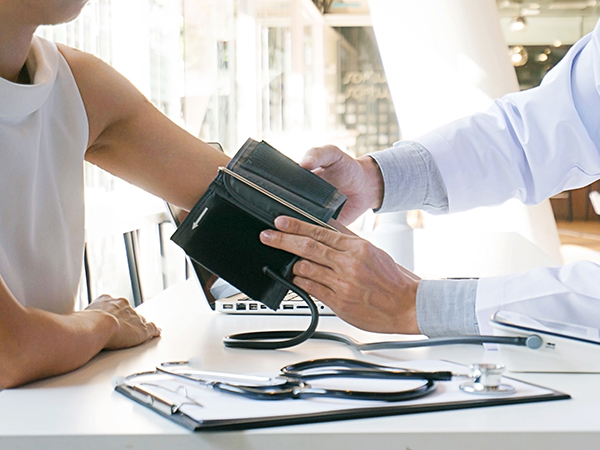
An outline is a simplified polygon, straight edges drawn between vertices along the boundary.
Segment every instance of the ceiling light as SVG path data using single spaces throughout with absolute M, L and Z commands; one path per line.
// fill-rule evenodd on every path
M 513 18 L 510 23 L 510 27 L 511 31 L 521 31 L 525 29 L 527 25 L 527 23 L 526 19 L 522 16 L 518 16 L 514 18 Z
M 514 67 L 518 67 L 522 66 L 526 64 L 528 60 L 528 53 L 526 49 L 522 46 L 515 46 L 510 49 L 509 54 L 512 63 Z
M 556 47 L 560 47 L 562 46 L 562 42 L 558 39 L 554 41 L 553 46 Z
M 545 53 L 539 53 L 541 54 L 537 55 L 536 60 L 540 62 L 546 62 L 548 59 L 548 55 Z

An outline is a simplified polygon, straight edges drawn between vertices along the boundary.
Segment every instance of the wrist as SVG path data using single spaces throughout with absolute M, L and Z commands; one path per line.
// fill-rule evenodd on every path
M 363 171 L 365 184 L 364 190 L 364 194 L 367 198 L 368 207 L 375 210 L 379 209 L 383 203 L 384 191 L 384 182 L 382 173 L 378 163 L 371 157 L 367 155 L 358 158 L 357 161 L 360 165 Z
M 410 280 L 406 292 L 407 303 L 408 303 L 404 309 L 403 322 L 401 328 L 403 333 L 408 334 L 421 334 L 421 332 L 418 324 L 417 309 L 417 293 L 420 281 L 421 280 Z
M 118 333 L 119 327 L 119 323 L 116 317 L 112 314 L 106 311 L 98 309 L 87 309 L 75 314 L 81 314 L 89 320 L 89 324 L 91 335 L 97 338 L 97 344 L 102 349 L 106 348 L 108 344 L 116 333 Z

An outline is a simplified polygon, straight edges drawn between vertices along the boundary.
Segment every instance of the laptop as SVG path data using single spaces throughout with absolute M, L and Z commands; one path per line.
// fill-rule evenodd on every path
M 296 294 L 290 291 L 282 301 L 277 310 L 273 310 L 260 302 L 250 298 L 223 279 L 213 273 L 197 262 L 186 256 L 186 260 L 203 291 L 211 309 L 227 314 L 292 315 L 311 315 L 308 304 Z M 166 202 L 167 209 L 174 225 L 178 228 L 181 222 L 180 217 L 182 210 Z M 335 315 L 331 309 L 320 301 L 313 298 L 321 315 Z M 213 147 L 223 151 L 219 143 L 208 143 Z

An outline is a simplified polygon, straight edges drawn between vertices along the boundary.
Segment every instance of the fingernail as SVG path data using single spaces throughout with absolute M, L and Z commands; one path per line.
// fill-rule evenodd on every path
M 275 219 L 275 225 L 278 229 L 282 230 L 286 229 L 289 225 L 289 221 L 287 218 L 283 217 L 280 216 Z
M 260 235 L 261 240 L 265 242 L 269 241 L 273 238 L 274 234 L 271 230 L 265 230 L 261 232 Z
M 315 164 L 317 160 L 316 159 L 314 156 L 306 155 L 302 158 L 301 165 L 304 165 L 311 166 Z

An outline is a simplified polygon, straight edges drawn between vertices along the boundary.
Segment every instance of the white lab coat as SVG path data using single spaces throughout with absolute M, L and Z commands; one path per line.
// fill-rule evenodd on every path
M 584 186 L 600 178 L 600 25 L 594 31 L 576 43 L 564 58 L 544 79 L 539 87 L 506 96 L 496 101 L 488 111 L 453 122 L 417 139 L 433 156 L 447 189 L 450 213 L 480 206 L 500 204 L 511 198 L 517 198 L 527 204 L 536 204 L 561 191 Z M 600 266 L 590 262 L 579 262 L 560 268 L 542 268 L 514 275 L 481 279 L 478 286 L 476 308 L 481 333 L 490 334 L 489 316 L 498 309 L 509 309 L 533 316 L 600 327 Z

